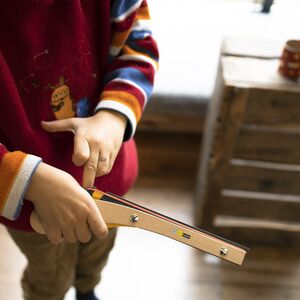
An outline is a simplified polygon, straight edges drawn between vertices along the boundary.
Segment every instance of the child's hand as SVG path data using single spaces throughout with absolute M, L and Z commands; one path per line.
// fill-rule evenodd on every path
M 48 238 L 52 243 L 56 244 L 64 240 L 72 243 L 77 241 L 86 242 L 90 241 L 92 231 L 98 238 L 105 238 L 108 231 L 103 219 L 95 203 L 91 197 L 76 181 L 72 176 L 65 172 L 44 163 L 40 163 L 33 175 L 28 189 L 25 198 L 32 201 L 44 227 Z
M 83 187 L 87 188 L 94 185 L 95 176 L 101 176 L 109 173 L 113 166 L 114 162 L 122 144 L 125 130 L 127 122 L 126 118 L 117 112 L 101 110 L 92 117 L 84 118 L 72 118 L 48 122 L 42 122 L 42 127 L 49 132 L 53 132 L 72 131 L 74 134 L 74 142 L 73 161 L 76 166 L 84 166 L 83 177 Z

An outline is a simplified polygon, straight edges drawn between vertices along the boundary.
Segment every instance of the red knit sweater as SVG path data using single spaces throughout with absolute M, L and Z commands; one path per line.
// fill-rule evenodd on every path
M 81 183 L 82 169 L 72 164 L 73 138 L 72 133 L 47 133 L 39 126 L 42 120 L 52 120 L 73 117 L 84 117 L 90 115 L 97 109 L 114 109 L 125 115 L 128 120 L 126 139 L 121 149 L 110 174 L 97 179 L 95 184 L 99 189 L 123 195 L 134 182 L 137 174 L 137 159 L 135 145 L 132 137 L 137 120 L 132 119 L 137 115 L 136 110 L 142 111 L 145 103 L 141 101 L 143 95 L 148 93 L 146 85 L 152 86 L 154 70 L 149 53 L 156 57 L 158 56 L 155 43 L 149 35 L 137 35 L 141 41 L 145 42 L 145 61 L 133 58 L 122 58 L 129 34 L 133 33 L 134 23 L 142 11 L 145 20 L 146 1 L 125 1 L 93 0 L 89 1 L 27 0 L 22 1 L 16 0 L 4 1 L 0 0 L 0 94 L 1 98 L 0 121 L 0 172 L 0 211 L 2 215 L 0 222 L 13 227 L 29 231 L 28 214 L 32 209 L 31 203 L 25 201 L 20 216 L 18 215 L 23 203 L 22 199 L 30 180 L 31 175 L 41 159 L 45 162 L 69 173 Z M 114 77 L 117 71 L 124 68 L 124 59 L 126 63 L 126 69 L 130 71 L 130 63 L 135 69 L 133 73 L 143 73 L 145 93 L 130 78 L 126 81 L 121 73 L 118 87 L 118 74 Z M 120 49 L 112 56 L 111 43 L 116 40 Z M 138 44 L 138 56 L 143 57 L 142 44 Z M 115 23 L 120 22 L 119 27 L 110 22 L 114 12 Z M 131 49 L 126 51 L 131 51 L 135 46 L 131 42 Z M 131 96 L 124 97 L 124 91 Z M 128 104 L 123 98 L 129 99 Z

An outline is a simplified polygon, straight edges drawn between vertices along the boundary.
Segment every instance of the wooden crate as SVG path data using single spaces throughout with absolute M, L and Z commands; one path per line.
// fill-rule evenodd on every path
M 225 41 L 220 63 L 213 99 L 210 104 L 205 124 L 203 142 L 197 180 L 197 190 L 195 200 L 195 216 L 197 225 L 240 242 L 282 244 L 300 241 L 300 84 L 283 78 L 277 72 L 279 57 L 282 45 L 270 47 L 268 42 L 237 40 Z M 247 50 L 245 55 L 238 49 Z M 253 46 L 247 48 L 244 44 Z

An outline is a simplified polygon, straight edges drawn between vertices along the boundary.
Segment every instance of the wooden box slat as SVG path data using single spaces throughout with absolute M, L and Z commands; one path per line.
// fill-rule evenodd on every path
M 254 192 L 235 190 L 223 190 L 221 194 L 222 195 L 220 199 L 218 213 L 224 215 L 233 215 L 239 217 L 261 219 L 271 221 L 277 220 L 292 222 L 300 221 L 300 196 L 296 195 L 275 194 Z
M 266 125 L 270 125 L 278 127 L 300 127 L 300 101 L 299 92 L 291 91 L 274 90 L 253 88 L 253 89 L 249 90 L 246 110 L 244 116 L 244 123 L 247 124 Z
M 286 222 L 266 220 L 258 218 L 237 217 L 235 216 L 226 216 L 217 214 L 214 219 L 214 225 L 217 227 L 247 228 L 260 229 L 264 229 L 276 231 L 283 231 L 296 233 L 300 234 L 300 222 Z
M 268 60 L 244 57 L 223 56 L 221 61 L 222 67 L 222 74 L 218 75 L 224 79 L 226 86 L 231 86 L 241 88 L 249 89 L 258 88 L 272 90 L 285 91 L 289 92 L 291 91 L 300 92 L 300 87 L 297 83 L 282 76 L 278 73 L 279 60 L 275 59 Z
M 225 55 L 240 57 L 267 59 L 273 59 L 281 57 L 282 49 L 284 43 L 279 41 L 259 40 L 255 39 L 243 38 L 227 37 L 222 43 L 222 54 Z
M 229 238 L 239 243 L 247 245 L 251 245 L 256 244 L 282 246 L 295 245 L 299 246 L 300 240 L 300 223 L 292 224 L 269 222 L 264 222 L 254 219 L 251 221 L 239 218 L 232 217 L 232 218 L 220 216 L 216 216 L 213 229 L 216 234 Z
M 251 160 L 256 160 L 276 162 L 290 164 L 300 164 L 300 130 L 285 128 L 278 128 L 255 126 L 243 126 L 241 129 L 237 138 L 233 157 Z
M 225 180 L 225 188 L 230 189 L 275 193 L 286 194 L 300 194 L 300 165 L 292 165 L 268 162 L 253 161 L 237 159 L 232 159 Z
M 258 47 L 262 44 L 258 42 L 251 43 L 253 49 L 244 41 L 228 41 L 222 51 L 213 99 L 210 104 L 204 128 L 203 143 L 197 181 L 195 216 L 197 225 L 240 242 L 244 240 L 256 243 L 276 243 L 281 245 L 291 242 L 300 243 L 300 105 L 300 85 L 281 76 L 278 72 L 279 60 L 269 56 L 269 49 L 265 53 Z M 240 49 L 244 49 L 243 53 L 239 53 Z

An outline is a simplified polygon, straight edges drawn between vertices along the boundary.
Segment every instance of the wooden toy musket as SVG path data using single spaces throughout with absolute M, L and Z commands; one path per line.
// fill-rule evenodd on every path
M 108 228 L 123 226 L 135 227 L 157 233 L 188 245 L 201 250 L 238 265 L 242 264 L 248 249 L 245 247 L 232 242 L 200 229 L 186 224 L 144 207 L 120 197 L 112 194 L 103 192 L 93 188 L 88 190 L 95 201 Z M 35 210 L 31 215 L 30 222 L 33 229 L 38 233 L 45 234 L 43 227 Z

